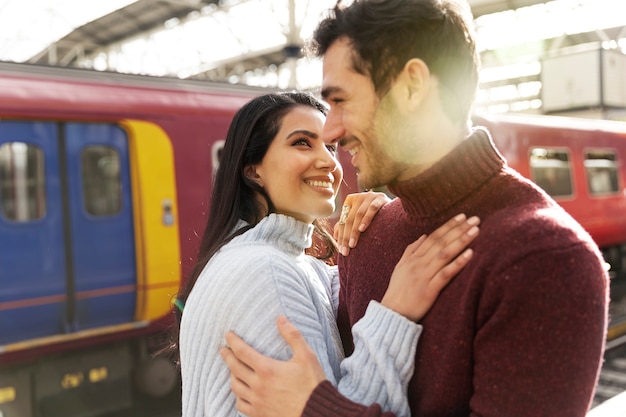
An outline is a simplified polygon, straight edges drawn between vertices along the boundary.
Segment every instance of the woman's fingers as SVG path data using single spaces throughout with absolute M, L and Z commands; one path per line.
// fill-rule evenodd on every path
M 339 220 L 335 225 L 333 234 L 342 255 L 347 256 L 351 248 L 354 248 L 357 244 L 361 233 L 366 230 L 379 210 L 390 200 L 384 193 L 374 192 L 365 192 L 348 195 L 344 202 Z
M 458 216 L 439 228 L 429 236 L 421 237 L 407 248 L 407 257 L 400 262 L 406 262 L 413 273 L 421 277 L 426 281 L 432 282 L 433 290 L 439 292 L 469 261 L 473 252 L 466 247 L 478 236 L 479 232 L 478 226 L 480 222 L 479 218 L 474 216 L 467 219 L 463 216 Z
M 357 239 L 361 232 L 365 231 L 370 226 L 371 222 L 380 209 L 391 200 L 383 193 L 375 192 L 370 192 L 366 193 L 363 193 L 363 199 L 358 210 L 356 211 L 354 221 L 354 226 L 351 237 L 356 237 Z M 350 244 L 350 247 L 353 247 L 357 244 Z
M 467 218 L 463 215 L 459 215 L 442 225 L 431 234 L 425 240 L 416 251 L 415 255 L 427 257 L 429 260 L 439 258 L 439 264 L 448 262 L 458 255 L 469 243 L 474 240 L 479 230 L 480 219 L 475 216 Z
M 353 195 L 349 195 L 342 206 L 340 217 L 334 227 L 334 232 L 333 234 L 339 248 L 340 253 L 345 255 L 344 251 L 348 246 L 350 236 L 352 232 L 355 215 L 359 207 L 360 203 L 354 198 L 349 198 Z
M 473 253 L 472 249 L 466 249 L 451 262 L 446 265 L 437 272 L 430 282 L 432 289 L 438 293 L 442 290 L 463 267 L 465 267 L 472 257 Z
M 419 320 L 430 308 L 438 296 L 440 292 L 469 261 L 473 255 L 472 251 L 466 247 L 478 236 L 480 219 L 476 216 L 468 218 L 464 215 L 458 215 L 440 227 L 428 236 L 422 236 L 407 247 L 402 257 L 394 269 L 388 288 L 381 303 L 412 320 Z

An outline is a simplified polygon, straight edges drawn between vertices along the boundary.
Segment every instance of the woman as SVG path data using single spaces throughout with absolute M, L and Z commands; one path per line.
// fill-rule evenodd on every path
M 337 385 L 342 393 L 357 401 L 367 403 L 376 402 L 400 415 L 407 415 L 406 382 L 412 374 L 414 351 L 422 327 L 378 303 L 371 304 L 365 317 L 354 328 L 356 350 L 349 360 L 344 360 L 341 342 L 335 322 L 338 288 L 337 270 L 322 261 L 335 255 L 332 239 L 317 220 L 333 214 L 338 189 L 342 179 L 342 170 L 336 158 L 334 146 L 323 144 L 322 135 L 326 108 L 310 95 L 299 93 L 270 94 L 253 99 L 236 114 L 230 127 L 216 176 L 207 227 L 201 245 L 199 259 L 186 292 L 179 297 L 185 304 L 180 326 L 179 342 L 183 390 L 183 416 L 237 416 L 235 397 L 230 393 L 228 368 L 219 356 L 219 349 L 224 346 L 224 334 L 231 329 L 264 354 L 280 359 L 288 359 L 291 352 L 275 328 L 276 317 L 283 314 L 298 327 L 315 351 L 329 380 Z M 416 275 L 411 269 L 424 263 L 418 255 L 430 249 L 438 252 L 441 265 L 428 276 L 445 275 L 421 305 L 413 307 L 413 321 L 421 318 L 445 283 L 445 276 L 451 276 L 465 264 L 472 253 L 467 251 L 445 267 L 475 236 L 476 228 L 462 217 L 443 227 L 448 233 L 421 239 L 409 247 L 392 278 L 392 286 Z M 315 242 L 312 252 L 317 258 L 304 253 Z

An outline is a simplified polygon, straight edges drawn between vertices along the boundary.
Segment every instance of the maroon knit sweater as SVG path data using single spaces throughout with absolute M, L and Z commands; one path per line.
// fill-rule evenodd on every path
M 363 316 L 369 299 L 381 300 L 393 269 L 407 245 L 424 233 L 430 233 L 458 212 L 481 217 L 480 236 L 472 243 L 474 258 L 442 292 L 435 304 L 421 322 L 425 326 L 416 352 L 416 369 L 408 390 L 412 416 L 551 417 L 583 417 L 590 406 L 601 363 L 607 322 L 608 280 L 598 248 L 587 233 L 547 195 L 506 165 L 484 130 L 476 130 L 468 139 L 435 165 L 414 179 L 392 187 L 391 191 L 399 197 L 383 208 L 347 258 L 340 258 L 341 291 L 338 322 L 348 355 L 352 350 L 350 327 Z M 367 407 L 355 404 L 338 394 L 327 381 L 314 391 L 302 416 L 392 416 L 389 412 L 382 414 L 378 405 Z

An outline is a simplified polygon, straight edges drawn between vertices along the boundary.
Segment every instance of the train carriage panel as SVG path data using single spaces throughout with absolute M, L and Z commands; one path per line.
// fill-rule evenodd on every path
M 73 259 L 75 299 L 75 331 L 133 321 L 135 310 L 136 272 L 130 173 L 128 154 L 128 140 L 125 132 L 118 125 L 91 123 L 67 123 L 65 127 L 66 151 L 70 208 L 71 248 Z
M 167 135 L 172 139 L 172 146 L 175 157 L 177 193 L 179 204 L 180 250 L 182 255 L 181 262 L 181 272 L 183 277 L 189 276 L 193 267 L 202 235 L 205 227 L 209 208 L 207 203 L 211 196 L 213 175 L 213 156 L 215 144 L 225 139 L 229 124 L 232 117 L 232 112 L 227 114 L 213 113 L 207 111 L 200 117 L 181 116 L 179 120 L 161 120 L 159 124 Z M 242 98 L 241 105 L 246 102 Z
M 137 304 L 135 320 L 155 320 L 170 312 L 172 300 L 177 293 L 181 282 L 181 252 L 179 242 L 179 210 L 177 199 L 174 153 L 170 137 L 158 126 L 149 122 L 134 120 L 124 120 L 120 124 L 128 134 L 131 168 L 137 272 Z
M 21 340 L 52 335 L 62 332 L 65 326 L 66 300 L 66 271 L 60 182 L 54 179 L 59 178 L 58 141 L 56 126 L 52 123 L 12 121 L 2 120 L 0 124 L 0 329 L 0 346 Z
M 598 245 L 603 248 L 623 243 L 623 237 L 626 232 L 626 190 L 624 180 L 626 153 L 626 125 L 608 121 L 579 120 L 554 116 L 501 116 L 477 117 L 477 124 L 488 127 L 497 146 L 511 166 L 543 188 L 590 233 Z

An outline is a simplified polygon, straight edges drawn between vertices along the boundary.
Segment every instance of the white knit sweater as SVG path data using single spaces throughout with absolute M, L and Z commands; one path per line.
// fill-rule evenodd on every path
M 355 353 L 344 361 L 342 346 L 335 320 L 339 282 L 336 269 L 304 253 L 304 249 L 311 245 L 313 226 L 283 215 L 271 214 L 252 229 L 228 242 L 207 264 L 197 281 L 185 305 L 180 329 L 180 351 L 183 391 L 183 417 L 206 417 L 237 416 L 234 395 L 230 392 L 229 370 L 219 355 L 219 349 L 225 345 L 224 334 L 231 329 L 261 353 L 282 360 L 288 360 L 292 354 L 289 347 L 276 330 L 276 318 L 283 314 L 298 328 L 316 353 L 329 381 L 350 399 L 365 404 L 379 403 L 383 408 L 404 417 L 410 414 L 406 395 L 408 382 L 413 372 L 415 350 L 421 327 L 375 302 L 371 303 L 365 316 L 353 328 Z

